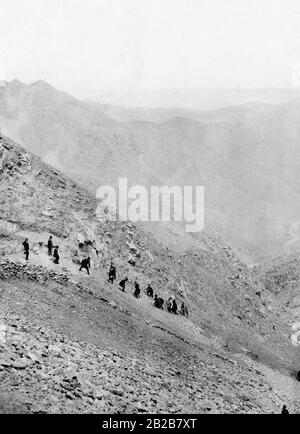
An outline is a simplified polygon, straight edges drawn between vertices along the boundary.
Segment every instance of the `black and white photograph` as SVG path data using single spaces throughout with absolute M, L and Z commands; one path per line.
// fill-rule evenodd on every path
M 72 415 L 92 415 L 98 431 L 158 429 L 199 431 L 203 415 L 300 415 L 300 0 L 0 0 L 0 415 Z

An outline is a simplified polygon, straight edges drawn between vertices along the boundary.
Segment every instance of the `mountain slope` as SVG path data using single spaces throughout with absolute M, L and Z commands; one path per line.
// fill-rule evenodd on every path
M 297 183 L 299 168 L 299 100 L 295 99 L 278 105 L 259 103 L 225 108 L 210 112 L 201 112 L 187 118 L 178 110 L 176 117 L 162 122 L 122 122 L 114 120 L 95 104 L 84 103 L 56 90 L 45 83 L 38 82 L 28 86 L 18 82 L 11 82 L 0 88 L 0 127 L 2 131 L 21 143 L 28 149 L 73 178 L 83 183 L 93 194 L 100 185 L 116 185 L 119 177 L 127 177 L 130 185 L 141 184 L 147 187 L 151 185 L 204 185 L 206 189 L 206 230 L 208 234 L 219 233 L 236 251 L 248 263 L 263 261 L 267 257 L 275 257 L 281 254 L 283 249 L 297 251 L 299 244 L 288 245 L 290 228 L 298 220 L 300 187 Z
M 104 215 L 96 217 L 97 202 L 90 193 L 7 138 L 0 137 L 0 231 L 1 236 L 0 289 L 1 302 L 0 347 L 0 392 L 2 411 L 39 412 L 69 411 L 140 412 L 277 412 L 285 401 L 296 412 L 298 399 L 297 384 L 292 375 L 298 355 L 289 338 L 289 326 L 277 315 L 269 315 L 268 305 L 273 304 L 272 293 L 264 289 L 258 274 L 242 264 L 222 241 L 203 235 L 201 249 L 198 243 L 185 252 L 171 247 L 138 225 L 107 221 Z M 189 306 L 189 319 L 155 309 L 152 301 L 143 292 L 149 281 L 157 293 L 165 299 L 172 294 Z M 112 258 L 116 262 L 119 282 L 126 275 L 130 278 L 125 295 L 107 282 L 107 268 Z M 53 234 L 55 243 L 60 246 L 60 265 L 56 266 L 48 256 L 45 246 L 49 234 Z M 88 254 L 92 257 L 92 273 L 90 277 L 78 271 L 80 259 Z M 29 237 L 31 248 L 29 263 L 25 263 L 21 243 L 25 237 Z M 132 296 L 134 280 L 141 284 L 142 296 L 138 301 Z
M 275 295 L 276 304 L 281 311 L 281 316 L 285 317 L 285 321 L 289 324 L 294 335 L 294 342 L 297 343 L 297 333 L 300 328 L 300 276 L 299 272 L 300 268 L 300 260 L 298 255 L 288 255 L 290 256 L 280 257 L 275 260 L 266 263 L 257 268 L 258 271 L 262 277 L 263 284 L 269 291 Z

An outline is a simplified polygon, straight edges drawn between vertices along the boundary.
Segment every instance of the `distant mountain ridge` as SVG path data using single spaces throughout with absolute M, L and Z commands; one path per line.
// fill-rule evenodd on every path
M 101 107 L 103 111 L 111 111 L 112 115 L 130 116 L 127 120 L 140 119 L 144 116 L 157 118 L 157 115 L 176 110 L 190 112 L 213 111 L 232 106 L 238 106 L 250 103 L 256 103 L 261 104 L 265 103 L 273 105 L 291 101 L 300 97 L 300 90 L 298 86 L 291 88 L 225 89 L 202 89 L 164 90 L 144 92 L 138 97 L 130 92 L 122 91 L 117 93 L 107 92 L 97 93 L 93 99 L 89 98 L 89 102 L 95 103 Z

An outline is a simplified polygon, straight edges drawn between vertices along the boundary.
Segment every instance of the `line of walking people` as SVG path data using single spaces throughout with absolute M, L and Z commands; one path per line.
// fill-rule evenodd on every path
M 46 246 L 48 250 L 48 254 L 49 256 L 53 256 L 55 265 L 56 264 L 59 264 L 59 258 L 60 260 L 59 251 L 59 246 L 55 246 L 53 245 L 52 236 L 50 236 L 46 245 Z M 26 238 L 22 244 L 24 249 L 25 260 L 28 261 L 29 259 L 30 250 L 30 246 L 28 238 Z
M 188 309 L 183 301 L 179 310 L 176 300 L 174 296 L 169 297 L 167 301 L 162 298 L 157 296 L 157 294 L 154 295 L 154 290 L 149 283 L 145 291 L 146 295 L 151 298 L 154 298 L 154 306 L 159 309 L 166 309 L 169 313 L 178 314 L 178 313 L 182 315 L 187 317 L 189 316 Z M 113 284 L 117 277 L 116 274 L 116 268 L 112 262 L 108 274 L 108 282 Z M 134 285 L 135 289 L 133 295 L 135 297 L 138 299 L 141 295 L 141 291 L 139 283 L 135 280 Z M 122 292 L 126 292 L 125 289 L 128 279 L 127 277 L 120 281 L 118 287 Z
M 47 247 L 48 252 L 48 256 L 52 257 L 54 258 L 53 262 L 55 263 L 53 264 L 59 264 L 60 259 L 59 252 L 59 246 L 53 244 L 53 237 L 49 235 L 49 238 L 45 247 Z M 89 257 L 87 258 L 86 258 L 81 261 L 81 265 L 79 271 L 82 271 L 82 268 L 86 270 L 88 275 L 90 275 L 90 267 L 91 269 L 90 257 Z M 27 237 L 22 244 L 24 249 L 25 259 L 27 261 L 29 260 L 30 248 L 29 241 Z M 42 247 L 43 243 L 41 243 Z
M 153 289 L 149 283 L 145 291 L 147 296 L 154 299 L 154 306 L 159 309 L 166 309 L 169 313 L 178 314 L 188 317 L 188 310 L 183 301 L 179 310 L 176 300 L 174 296 L 169 297 L 167 301 L 157 296 L 157 294 L 154 295 Z M 46 246 L 48 250 L 48 255 L 54 258 L 54 263 L 59 264 L 60 257 L 59 254 L 59 246 L 54 246 L 53 241 L 53 237 L 50 235 Z M 117 277 L 116 267 L 111 262 L 108 274 L 108 282 L 113 284 Z M 81 261 L 81 265 L 79 271 L 85 269 L 88 275 L 90 275 L 90 271 L 91 265 L 90 256 Z M 28 261 L 29 257 L 30 247 L 28 238 L 27 237 L 23 243 L 24 252 L 26 261 Z M 138 299 L 141 297 L 141 289 L 139 284 L 136 280 L 134 283 L 134 291 L 133 296 Z M 119 288 L 122 292 L 126 292 L 125 289 L 128 279 L 127 277 L 119 282 Z

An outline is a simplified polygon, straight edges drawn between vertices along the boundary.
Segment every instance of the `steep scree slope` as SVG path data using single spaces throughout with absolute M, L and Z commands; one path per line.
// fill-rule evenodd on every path
M 296 412 L 298 396 L 297 384 L 291 374 L 296 364 L 297 353 L 289 338 L 289 328 L 279 315 L 269 315 L 273 294 L 264 287 L 255 271 L 251 271 L 236 258 L 231 249 L 219 240 L 203 236 L 202 246 L 183 252 L 172 249 L 137 225 L 107 221 L 106 215 L 96 217 L 97 201 L 84 189 L 7 138 L 0 137 L 0 256 L 0 294 L 1 300 L 0 347 L 1 403 L 3 412 L 87 411 L 220 412 L 277 412 L 284 401 Z M 173 293 L 179 302 L 186 301 L 190 312 L 189 319 L 172 315 L 154 308 L 150 299 L 143 293 L 138 301 L 132 296 L 134 280 L 138 280 L 143 290 L 150 281 L 155 291 L 165 298 Z M 125 295 L 107 282 L 107 268 L 112 258 L 116 262 L 119 280 L 126 275 L 130 278 Z M 61 261 L 57 267 L 48 256 L 44 245 L 50 233 L 60 247 Z M 90 277 L 78 271 L 80 259 L 88 254 L 92 257 L 92 273 Z M 29 262 L 25 263 L 21 243 L 26 236 L 32 245 Z

